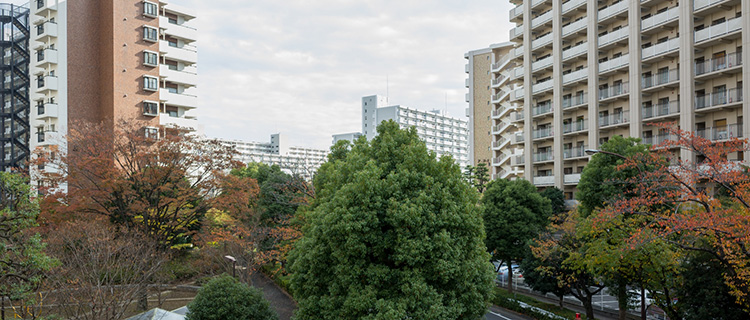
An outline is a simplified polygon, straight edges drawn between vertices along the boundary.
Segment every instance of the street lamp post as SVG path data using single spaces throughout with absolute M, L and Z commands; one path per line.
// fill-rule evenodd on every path
M 232 276 L 235 277 L 236 271 L 236 260 L 233 256 L 227 255 L 223 257 L 228 261 L 232 262 L 232 274 L 233 272 Z

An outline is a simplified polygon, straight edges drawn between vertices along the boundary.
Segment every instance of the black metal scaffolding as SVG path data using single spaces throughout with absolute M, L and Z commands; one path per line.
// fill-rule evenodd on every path
M 29 9 L 24 7 L 10 4 L 0 4 L 0 47 L 2 54 L 0 68 L 0 122 L 2 125 L 0 139 L 0 170 L 6 171 L 13 170 L 27 171 L 30 152 L 29 144 L 30 140 L 30 83 L 29 66 L 30 58 L 29 43 L 30 39 Z

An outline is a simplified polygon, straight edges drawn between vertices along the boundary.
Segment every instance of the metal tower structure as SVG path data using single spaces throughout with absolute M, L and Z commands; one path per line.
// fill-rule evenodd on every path
M 27 171 L 30 154 L 29 142 L 30 132 L 29 116 L 30 112 L 30 78 L 29 71 L 30 53 L 29 49 L 30 27 L 29 8 L 10 4 L 0 4 L 0 49 L 2 53 L 0 68 L 0 122 L 2 130 L 0 137 L 0 170 L 4 171 L 17 170 Z

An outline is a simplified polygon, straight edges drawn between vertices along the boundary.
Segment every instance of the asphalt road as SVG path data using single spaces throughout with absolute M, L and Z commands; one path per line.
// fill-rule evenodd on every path
M 516 314 L 516 313 L 503 309 L 498 307 L 492 306 L 484 318 L 486 320 L 533 320 L 533 318 L 528 317 Z

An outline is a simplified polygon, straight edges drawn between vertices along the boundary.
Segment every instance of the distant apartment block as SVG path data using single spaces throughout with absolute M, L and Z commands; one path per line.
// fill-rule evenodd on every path
M 399 105 L 388 106 L 386 97 L 374 95 L 362 98 L 362 134 L 370 140 L 377 136 L 376 128 L 383 121 L 392 120 L 399 124 L 401 128 L 415 127 L 420 138 L 426 143 L 427 149 L 435 152 L 438 157 L 445 155 L 451 155 L 456 162 L 463 168 L 469 165 L 469 143 L 468 139 L 469 133 L 467 120 L 451 117 L 440 110 L 423 111 Z
M 513 141 L 520 135 L 522 115 L 516 111 L 519 107 L 516 103 L 510 101 L 511 90 L 511 77 L 516 65 L 510 55 L 514 48 L 514 43 L 507 42 L 492 45 L 487 48 L 471 51 L 464 55 L 467 60 L 466 71 L 467 75 L 466 86 L 468 90 L 466 97 L 469 106 L 466 114 L 469 119 L 469 148 L 470 162 L 475 166 L 480 163 L 484 163 L 488 166 L 492 178 L 514 178 L 523 175 L 523 168 L 511 166 L 511 158 L 524 152 Z
M 29 118 L 32 134 L 30 146 L 31 150 L 38 148 L 53 150 L 66 147 L 65 135 L 80 121 L 109 122 L 130 121 L 142 126 L 145 135 L 159 136 L 159 126 L 178 126 L 200 131 L 196 118 L 190 114 L 198 105 L 195 89 L 197 85 L 197 31 L 192 24 L 197 15 L 193 10 L 177 5 L 179 1 L 165 0 L 119 0 L 115 1 L 89 0 L 31 0 L 31 75 L 30 100 L 33 105 Z
M 270 142 L 247 142 L 238 140 L 220 139 L 222 143 L 235 147 L 239 154 L 239 161 L 245 163 L 256 162 L 271 165 L 277 165 L 286 173 L 299 175 L 307 180 L 311 180 L 314 174 L 327 159 L 328 151 L 320 149 L 302 147 L 290 146 L 285 136 L 281 134 L 272 134 Z
M 522 132 L 512 143 L 525 151 L 511 159 L 511 165 L 524 173 L 524 177 L 539 187 L 555 186 L 564 190 L 568 198 L 572 198 L 582 171 L 589 159 L 585 149 L 596 149 L 614 135 L 641 138 L 645 144 L 658 144 L 665 140 L 674 138 L 654 124 L 672 123 L 713 141 L 721 141 L 731 137 L 746 137 L 750 129 L 750 102 L 744 98 L 750 94 L 750 70 L 746 63 L 750 58 L 750 19 L 747 15 L 750 8 L 750 0 L 688 0 L 679 2 L 660 0 L 574 0 L 562 1 L 540 0 L 511 0 L 516 6 L 509 14 L 510 21 L 517 25 L 510 32 L 510 39 L 515 45 L 509 57 L 517 66 L 510 75 L 510 101 L 515 104 Z M 687 160 L 696 158 L 690 151 L 674 149 L 675 157 Z M 730 160 L 745 161 L 748 154 L 727 154 Z M 495 134 L 492 142 L 504 142 L 505 134 Z M 504 58 L 493 55 L 492 63 L 504 62 Z M 502 88 L 494 88 L 493 94 L 503 93 Z
M 353 142 L 363 135 L 359 132 L 352 132 L 354 133 L 349 133 L 339 134 L 333 135 L 333 144 L 337 144 L 335 143 L 342 140 L 347 140 L 351 142 Z

